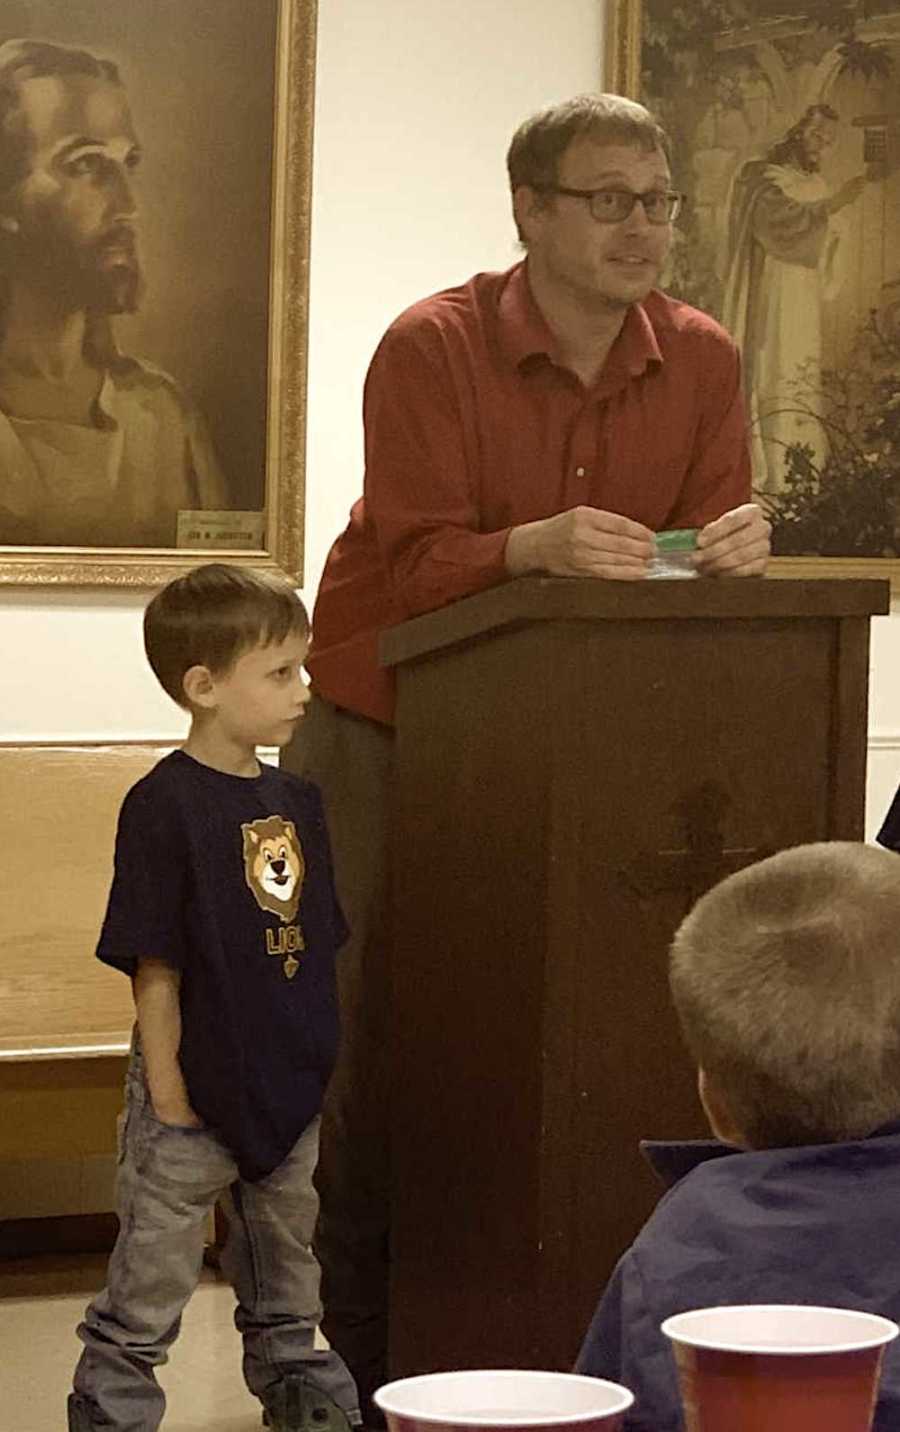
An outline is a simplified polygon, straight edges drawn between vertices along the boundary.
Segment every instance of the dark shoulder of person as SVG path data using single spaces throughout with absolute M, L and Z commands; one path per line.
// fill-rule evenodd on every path
M 132 785 L 123 799 L 119 814 L 118 833 L 120 837 L 139 827 L 144 827 L 149 835 L 162 828 L 170 832 L 173 825 L 173 799 L 184 786 L 184 772 L 176 760 L 177 752 L 163 757 L 151 770 Z
M 889 850 L 900 854 L 900 787 L 898 787 L 886 816 L 876 837 L 877 843 Z

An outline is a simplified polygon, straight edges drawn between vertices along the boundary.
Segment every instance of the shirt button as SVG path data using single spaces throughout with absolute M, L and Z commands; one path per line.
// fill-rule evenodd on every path
M 576 467 L 576 477 L 583 478 L 586 474 L 586 469 L 582 466 Z

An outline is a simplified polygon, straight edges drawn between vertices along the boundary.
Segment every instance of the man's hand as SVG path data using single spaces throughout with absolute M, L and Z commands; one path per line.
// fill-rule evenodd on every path
M 764 573 L 769 558 L 771 525 L 759 507 L 752 502 L 733 509 L 701 529 L 697 539 L 696 566 L 699 574 L 705 576 L 754 576 Z
M 508 537 L 505 556 L 507 569 L 513 577 L 536 571 L 558 576 L 592 577 L 622 580 L 646 577 L 648 562 L 654 551 L 654 539 L 650 529 L 626 517 L 582 505 L 552 517 L 513 528 Z

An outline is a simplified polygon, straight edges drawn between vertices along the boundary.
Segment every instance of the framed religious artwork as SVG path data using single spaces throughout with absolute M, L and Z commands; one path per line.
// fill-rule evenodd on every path
M 607 0 L 605 88 L 638 98 L 654 111 L 673 141 L 673 185 L 686 195 L 664 282 L 669 292 L 721 319 L 741 347 L 756 497 L 772 518 L 776 570 L 788 574 L 900 576 L 900 0 L 701 0 L 678 6 L 667 0 Z
M 316 6 L 313 0 L 4 0 L 0 68 L 0 583 L 153 586 L 211 556 L 271 568 L 298 582 L 302 580 L 308 271 Z

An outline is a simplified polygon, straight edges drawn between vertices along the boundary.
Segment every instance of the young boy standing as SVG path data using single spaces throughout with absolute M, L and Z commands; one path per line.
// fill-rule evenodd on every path
M 702 898 L 677 932 L 671 954 L 671 990 L 687 1043 L 699 1066 L 699 1093 L 717 1142 L 645 1145 L 651 1163 L 672 1186 L 619 1264 L 599 1304 L 576 1365 L 579 1371 L 624 1382 L 637 1396 L 625 1423 L 632 1432 L 675 1432 L 683 1426 L 674 1359 L 659 1324 L 670 1315 L 693 1308 L 742 1303 L 820 1304 L 864 1310 L 900 1321 L 900 866 L 895 855 L 862 845 L 838 842 L 789 849 L 731 876 Z M 887 1347 L 874 1423 L 877 1432 L 900 1429 L 900 1345 Z
M 347 933 L 337 900 L 320 797 L 314 785 L 257 761 L 256 746 L 287 744 L 308 698 L 300 672 L 308 644 L 308 619 L 288 584 L 233 566 L 208 564 L 170 583 L 150 601 L 143 624 L 148 661 L 165 690 L 191 714 L 189 738 L 128 792 L 119 817 L 113 886 L 96 954 L 133 978 L 136 1018 L 120 1144 L 117 1197 L 120 1232 L 109 1264 L 107 1288 L 91 1303 L 77 1333 L 84 1344 L 69 1402 L 69 1432 L 157 1432 L 166 1403 L 154 1375 L 179 1331 L 181 1313 L 199 1278 L 207 1216 L 220 1196 L 225 1196 L 229 1231 L 221 1266 L 235 1289 L 245 1378 L 273 1432 L 293 1432 L 314 1422 L 326 1432 L 340 1432 L 360 1420 L 354 1383 L 338 1354 L 312 1349 L 319 1316 L 319 1268 L 310 1247 L 318 1206 L 313 1184 L 322 1098 L 334 1062 L 339 1034 L 333 960 Z

